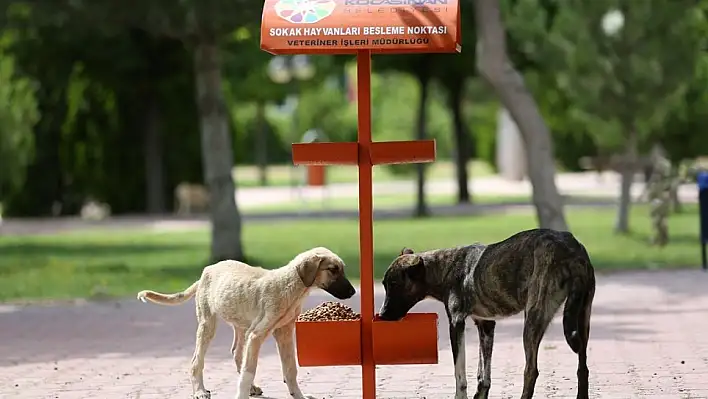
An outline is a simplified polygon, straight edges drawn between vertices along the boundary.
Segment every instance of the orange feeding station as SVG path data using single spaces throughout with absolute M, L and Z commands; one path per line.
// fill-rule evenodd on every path
M 296 337 L 298 361 L 301 367 L 362 365 L 362 399 L 376 398 L 375 365 L 432 364 L 438 363 L 437 330 L 437 313 L 412 313 L 397 322 L 380 321 L 374 311 L 372 165 L 433 162 L 435 158 L 435 140 L 371 142 L 371 53 L 453 53 L 461 51 L 458 0 L 265 0 L 261 28 L 261 49 L 273 54 L 356 54 L 357 66 L 358 142 L 326 142 L 293 144 L 293 162 L 297 165 L 357 165 L 359 174 L 359 205 L 361 321 L 296 322 Z

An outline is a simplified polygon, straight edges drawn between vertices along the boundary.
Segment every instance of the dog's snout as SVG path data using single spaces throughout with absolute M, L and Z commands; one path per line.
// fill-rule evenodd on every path
M 329 286 L 322 288 L 326 291 L 331 294 L 335 297 L 339 299 L 348 299 L 354 296 L 356 292 L 356 290 L 351 283 L 351 282 L 344 277 L 341 277 L 336 280 L 332 282 Z
M 346 289 L 342 290 L 343 295 L 342 296 L 340 299 L 349 299 L 353 297 L 356 293 L 356 289 L 350 284 L 349 285 Z

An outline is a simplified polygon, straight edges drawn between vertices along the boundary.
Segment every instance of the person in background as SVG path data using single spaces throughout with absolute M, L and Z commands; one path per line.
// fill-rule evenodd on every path
M 653 172 L 647 184 L 647 198 L 650 204 L 650 213 L 652 228 L 652 235 L 651 244 L 663 247 L 669 243 L 667 219 L 670 211 L 671 199 L 671 192 L 675 181 L 673 170 L 671 163 L 660 148 L 655 147 L 652 151 L 651 157 L 653 165 Z

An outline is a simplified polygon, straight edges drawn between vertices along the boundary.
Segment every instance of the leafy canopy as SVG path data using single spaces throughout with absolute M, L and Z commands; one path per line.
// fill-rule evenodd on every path
M 556 2 L 552 17 L 540 4 L 541 0 L 517 0 L 511 27 L 517 38 L 526 37 L 521 46 L 523 51 L 547 69 L 545 73 L 552 76 L 557 89 L 574 106 L 569 111 L 569 117 L 578 127 L 593 126 L 589 130 L 599 146 L 614 147 L 621 145 L 623 136 L 631 129 L 645 137 L 664 123 L 668 114 L 678 106 L 694 75 L 707 32 L 705 13 L 695 0 L 592 0 L 567 0 Z M 603 29 L 603 19 L 610 11 L 623 18 L 615 22 L 614 31 Z
M 24 182 L 26 168 L 32 160 L 34 145 L 33 128 L 39 119 L 38 105 L 35 96 L 35 86 L 33 81 L 17 73 L 14 57 L 5 50 L 11 39 L 11 35 L 7 34 L 0 35 L 0 201 L 6 195 L 18 189 Z

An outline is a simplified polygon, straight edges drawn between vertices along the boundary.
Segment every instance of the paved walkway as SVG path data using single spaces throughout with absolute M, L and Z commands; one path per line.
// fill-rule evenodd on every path
M 620 182 L 620 175 L 613 172 L 606 172 L 601 175 L 594 172 L 578 172 L 576 173 L 560 173 L 556 175 L 556 184 L 560 194 L 617 198 L 619 194 Z M 238 188 L 236 195 L 239 205 L 245 209 L 256 206 L 294 201 L 298 200 L 298 189 L 285 186 L 283 187 L 266 187 Z M 469 182 L 471 194 L 488 195 L 530 195 L 533 190 L 529 180 L 515 181 L 505 179 L 497 175 L 471 178 Z M 374 183 L 373 191 L 374 195 L 389 195 L 414 194 L 416 190 L 415 182 L 411 180 Z M 454 178 L 445 180 L 430 180 L 426 182 L 426 194 L 431 195 L 452 195 L 457 192 L 457 186 Z M 337 183 L 328 186 L 327 196 L 332 198 L 339 197 L 356 197 L 358 193 L 358 183 Z M 697 187 L 693 184 L 687 184 L 680 187 L 679 195 L 682 200 L 695 202 L 697 197 Z M 322 198 L 321 189 L 305 187 L 300 193 L 305 197 Z M 638 179 L 632 186 L 632 195 L 635 199 L 644 189 L 644 183 Z
M 0 306 L 0 398 L 89 398 L 94 399 L 141 398 L 189 398 L 190 392 L 187 371 L 193 348 L 195 325 L 193 302 L 174 308 L 128 301 L 119 302 L 25 307 Z M 599 276 L 592 322 L 589 361 L 591 373 L 591 398 L 624 399 L 649 398 L 655 399 L 708 398 L 708 274 L 697 271 L 623 273 Z M 441 314 L 439 334 L 440 360 L 439 365 L 386 367 L 378 368 L 379 397 L 403 399 L 450 399 L 455 391 L 445 315 Z M 559 317 L 550 328 L 543 342 L 536 398 L 575 398 L 576 357 L 565 344 Z M 524 359 L 521 338 L 522 319 L 517 317 L 498 323 L 493 360 L 492 398 L 518 398 L 520 394 Z M 300 370 L 300 385 L 305 392 L 319 398 L 360 399 L 360 371 L 355 367 L 336 368 L 304 368 Z M 215 398 L 233 398 L 236 390 L 236 371 L 229 354 L 231 331 L 222 322 L 207 357 L 205 379 Z M 270 398 L 287 399 L 274 344 L 270 339 L 263 349 L 256 379 Z M 476 329 L 469 325 L 467 337 L 468 377 L 474 387 L 477 358 Z M 426 300 L 414 310 L 442 312 L 441 304 Z M 319 292 L 308 298 L 307 308 L 330 298 Z M 380 292 L 377 296 L 377 307 L 383 298 Z M 355 299 L 349 304 L 358 307 Z

